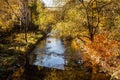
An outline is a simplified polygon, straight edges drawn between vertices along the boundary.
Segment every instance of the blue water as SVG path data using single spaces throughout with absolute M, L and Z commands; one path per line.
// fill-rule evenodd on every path
M 32 52 L 36 55 L 36 59 L 35 59 L 33 64 L 38 66 L 42 66 L 51 68 L 64 69 L 65 61 L 64 56 L 65 48 L 60 39 L 54 38 L 52 38 L 48 37 L 45 42 L 43 42 L 41 43 L 45 45 L 41 47 L 39 46 Z

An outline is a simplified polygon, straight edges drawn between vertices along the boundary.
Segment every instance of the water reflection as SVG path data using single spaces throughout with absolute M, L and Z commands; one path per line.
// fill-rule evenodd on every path
M 60 39 L 54 38 L 50 38 L 50 37 L 45 40 L 47 41 L 43 41 L 42 44 L 43 45 L 45 46 L 42 47 L 38 46 L 33 52 L 33 54 L 37 55 L 36 56 L 36 58 L 34 62 L 33 63 L 34 65 L 47 67 L 51 68 L 64 69 L 65 62 L 64 55 L 65 49 Z
M 46 43 L 46 53 L 48 54 L 52 53 L 59 54 L 63 54 L 65 50 L 65 49 L 60 39 L 54 38 L 47 38 Z
M 76 49 L 74 45 L 72 45 L 70 41 L 66 42 L 62 42 L 60 39 L 51 37 L 48 37 L 47 39 L 40 42 L 40 43 L 31 54 L 30 59 L 30 65 L 26 69 L 25 76 L 26 80 L 58 80 L 109 80 L 109 79 L 105 74 L 101 73 L 92 74 L 92 69 L 88 67 L 86 67 L 83 63 L 82 65 L 83 61 L 81 59 L 80 51 Z

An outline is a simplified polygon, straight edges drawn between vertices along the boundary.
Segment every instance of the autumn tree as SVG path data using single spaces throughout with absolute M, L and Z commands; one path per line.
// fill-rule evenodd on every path
M 10 31 L 14 25 L 14 22 L 15 24 L 18 20 L 16 16 L 17 15 L 19 15 L 19 11 L 18 0 L 14 1 L 15 0 L 7 0 L 9 1 L 5 0 L 0 0 L 0 6 L 1 4 L 0 9 L 0 17 L 1 15 L 0 20 L 0 31 Z M 14 8 L 14 9 L 13 10 L 13 8 Z
M 20 9 L 21 16 L 20 14 L 20 19 L 19 19 L 21 24 L 19 24 L 24 26 L 25 37 L 26 43 L 27 41 L 27 33 L 29 25 L 29 20 L 30 16 L 28 15 L 30 15 L 29 11 L 30 11 L 28 7 L 29 7 L 28 0 L 20 0 L 20 7 L 19 5 Z
M 40 30 L 46 34 L 49 32 L 53 24 L 55 24 L 57 19 L 56 12 L 57 11 L 54 11 L 47 9 L 42 1 L 38 0 L 36 0 L 36 4 L 35 2 L 36 5 L 35 9 L 36 7 L 36 16 L 35 14 L 36 19 L 35 17 L 34 22 L 38 27 L 39 25 L 39 30 Z

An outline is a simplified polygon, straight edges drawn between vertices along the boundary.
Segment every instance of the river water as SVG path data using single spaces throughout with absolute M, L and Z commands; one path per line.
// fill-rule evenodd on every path
M 45 44 L 44 42 L 45 46 L 43 46 L 43 48 L 41 52 L 38 52 L 39 49 L 36 49 L 35 52 L 36 56 L 37 55 L 35 62 L 33 64 L 38 66 L 42 66 L 52 68 L 60 69 L 64 69 L 65 62 L 65 58 L 64 55 L 65 49 L 60 40 L 55 38 L 47 38 Z
M 42 41 L 40 45 L 38 45 L 36 49 L 31 53 L 36 56 L 35 60 L 33 61 L 32 62 L 33 65 L 46 67 L 50 68 L 54 68 L 64 70 L 65 68 L 72 59 L 69 58 L 73 57 L 72 58 L 74 57 L 75 59 L 72 60 L 77 62 L 76 63 L 76 64 L 80 64 L 82 61 L 80 60 L 80 56 L 78 54 L 80 52 L 76 51 L 76 53 L 74 48 L 73 50 L 72 46 L 70 50 L 70 44 L 69 47 L 65 47 L 65 46 L 59 38 L 52 38 L 48 37 L 47 39 Z M 77 59 L 75 58 L 79 56 L 79 59 L 77 60 L 75 60 Z M 76 57 L 75 56 L 76 54 Z
M 92 72 L 90 68 L 86 67 L 83 63 L 82 58 L 81 60 L 81 55 L 80 51 L 73 46 L 72 45 L 70 41 L 61 41 L 61 39 L 53 37 L 47 37 L 47 38 L 39 43 L 33 51 L 30 56 L 30 60 L 29 61 L 31 66 L 33 66 L 28 68 L 27 73 L 26 73 L 28 77 L 26 78 L 29 80 L 110 80 L 102 73 L 92 74 Z

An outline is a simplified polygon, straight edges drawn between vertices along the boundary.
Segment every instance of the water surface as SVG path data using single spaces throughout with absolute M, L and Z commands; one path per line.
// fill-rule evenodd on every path
M 39 43 L 33 51 L 30 56 L 30 65 L 34 65 L 33 66 L 29 66 L 26 71 L 26 75 L 25 77 L 29 80 L 109 80 L 109 78 L 103 73 L 101 73 L 93 74 L 90 68 L 86 67 L 83 62 L 81 58 L 81 54 L 80 51 L 73 46 L 70 41 L 61 41 L 61 39 L 52 37 L 47 37 L 47 38 Z
M 33 65 L 46 67 L 51 68 L 62 69 L 64 70 L 66 65 L 68 64 L 70 60 L 70 56 L 73 56 L 75 54 L 79 54 L 74 52 L 72 48 L 70 49 L 68 46 L 67 48 L 63 45 L 62 41 L 58 38 L 54 38 L 48 37 L 47 39 L 42 41 L 36 48 L 32 53 L 32 55 L 35 55 L 36 57 L 32 62 Z M 80 63 L 80 59 L 78 59 L 78 63 Z M 71 53 L 72 51 L 74 53 Z M 70 53 L 68 53 L 69 51 Z

